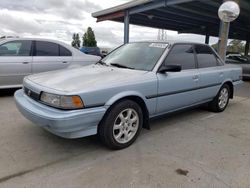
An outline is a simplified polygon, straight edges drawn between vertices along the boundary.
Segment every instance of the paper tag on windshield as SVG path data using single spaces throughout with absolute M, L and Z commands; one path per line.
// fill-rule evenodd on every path
M 167 46 L 167 44 L 163 43 L 152 43 L 148 46 L 150 47 L 161 48 L 166 48 Z

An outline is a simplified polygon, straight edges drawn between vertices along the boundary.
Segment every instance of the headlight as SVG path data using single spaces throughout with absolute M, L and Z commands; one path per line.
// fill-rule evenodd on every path
M 42 102 L 50 106 L 57 107 L 55 108 L 68 109 L 79 109 L 84 107 L 84 103 L 83 102 L 79 96 L 67 96 L 52 94 L 44 92 L 42 92 L 40 99 Z

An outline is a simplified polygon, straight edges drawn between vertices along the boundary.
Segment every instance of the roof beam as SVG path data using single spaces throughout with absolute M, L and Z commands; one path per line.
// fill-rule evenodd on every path
M 175 31 L 176 31 L 176 26 L 168 24 L 167 25 L 167 26 L 163 28 L 162 25 L 163 24 L 153 24 L 150 26 L 145 26 L 145 24 L 142 24 L 144 23 L 137 21 L 139 20 L 134 20 L 130 23 L 132 24 L 140 26 L 153 28 L 164 29 Z
M 173 5 L 175 6 L 171 6 L 179 10 L 195 14 L 197 15 L 195 16 L 199 15 L 200 16 L 204 16 L 211 18 L 218 20 L 219 19 L 217 15 L 206 14 L 204 15 L 204 12 L 201 12 L 201 11 L 188 8 L 179 6 L 180 5 Z
M 123 11 L 119 11 L 121 12 L 118 12 L 102 16 L 101 16 L 97 18 L 97 22 L 99 22 L 107 20 L 112 20 L 117 18 L 124 17 L 125 13 Z
M 187 16 L 182 13 L 177 12 L 177 14 L 175 14 L 174 15 L 172 11 L 169 11 L 169 8 L 165 8 L 167 9 L 161 10 L 159 9 L 151 11 L 146 13 L 148 15 L 156 16 L 157 17 L 161 17 L 166 19 L 171 20 L 178 22 L 182 24 L 189 24 L 195 26 L 201 26 L 201 21 L 204 22 L 204 19 L 199 18 L 194 20 L 192 16 Z M 208 26 L 210 25 L 219 24 L 216 22 L 210 22 L 206 20 L 204 25 Z M 177 15 L 179 16 L 177 17 L 176 15 Z
M 143 5 L 129 9 L 129 13 L 130 15 L 143 12 L 148 11 L 154 9 L 160 8 L 161 7 L 165 7 L 166 5 L 166 4 L 165 0 L 158 0 L 154 1 L 145 5 Z
M 167 21 L 169 23 L 174 23 L 188 26 L 189 27 L 199 27 L 199 26 L 198 24 L 194 24 L 189 22 L 181 21 L 174 19 L 170 19 L 166 17 L 158 16 L 154 14 L 154 17 L 152 19 L 156 21 L 154 22 L 158 22 L 159 20 L 161 21 L 165 21 L 163 22 Z M 139 14 L 147 18 L 149 16 L 146 14 L 141 13 Z
M 191 20 L 204 21 L 204 18 L 195 16 L 192 16 L 192 14 L 183 12 L 179 12 L 179 11 L 172 10 L 168 8 L 169 9 L 158 9 L 157 11 L 164 13 L 172 14 L 173 15 L 178 15 L 176 16 L 186 18 L 190 20 L 191 18 Z M 216 24 L 217 22 L 213 20 L 209 19 L 210 20 L 206 20 L 207 23 Z
M 176 5 L 179 4 L 191 2 L 196 0 L 166 0 L 166 6 Z M 202 1 L 204 0 L 200 0 Z
M 163 29 L 168 29 L 176 31 L 178 31 L 177 28 L 179 28 L 179 30 L 182 30 L 190 28 L 191 27 L 182 25 L 172 22 L 168 22 L 160 20 L 155 21 L 157 22 L 151 22 L 153 23 L 149 26 L 148 27 L 158 28 Z M 145 22 L 146 22 L 148 21 L 144 18 L 146 17 L 140 17 L 136 16 L 138 17 L 134 18 L 131 17 L 131 21 L 130 22 L 131 24 L 135 24 L 138 25 L 138 23 L 143 26 L 145 26 Z
M 212 13 L 210 14 L 208 13 L 204 15 L 203 11 L 199 11 L 197 10 L 198 6 L 196 9 L 192 9 L 191 7 L 184 7 L 177 5 L 172 6 L 177 9 L 182 11 L 191 13 L 195 15 L 196 13 L 196 17 L 198 16 L 207 17 L 206 20 L 211 20 L 211 19 L 215 20 L 215 23 L 219 23 L 219 16 L 218 18 L 217 14 L 212 14 Z M 247 32 L 250 30 L 245 28 L 247 26 L 243 26 L 239 21 L 234 21 L 236 22 L 232 22 L 233 26 L 238 27 L 238 30 L 245 31 L 243 32 Z M 194 5 L 193 7 L 195 7 Z
M 216 7 L 219 8 L 222 3 L 222 0 L 221 3 L 216 1 L 217 2 L 213 1 L 209 0 L 211 1 L 207 1 L 199 0 L 199 2 L 203 2 L 202 3 L 207 5 L 210 6 Z
M 92 16 L 96 18 L 102 16 L 103 16 L 114 13 L 121 11 L 127 10 L 133 7 L 137 7 L 136 6 L 145 4 L 149 2 L 151 2 L 154 0 L 138 0 L 134 1 L 131 1 L 117 6 L 106 9 L 93 13 L 92 12 Z

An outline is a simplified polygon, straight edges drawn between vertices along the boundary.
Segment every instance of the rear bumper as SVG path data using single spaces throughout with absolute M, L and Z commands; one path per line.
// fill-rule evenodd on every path
M 78 138 L 87 136 L 97 134 L 97 129 L 98 125 L 105 113 L 108 107 L 103 106 L 103 107 L 92 108 L 88 109 L 77 110 L 67 111 L 55 109 L 39 103 L 31 99 L 24 94 L 23 90 L 18 90 L 15 94 L 15 99 L 17 107 L 22 114 L 29 120 L 35 124 L 47 130 L 56 135 L 66 138 Z
M 233 82 L 234 87 L 235 87 L 239 86 L 244 83 L 243 82 L 242 80 L 238 80 Z

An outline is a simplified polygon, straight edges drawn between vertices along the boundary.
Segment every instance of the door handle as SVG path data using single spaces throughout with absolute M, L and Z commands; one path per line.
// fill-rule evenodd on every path
M 61 62 L 64 64 L 69 63 L 66 61 Z
M 219 74 L 221 78 L 224 74 L 222 73 L 224 72 L 221 72 Z
M 29 62 L 24 62 L 21 64 L 29 64 Z

